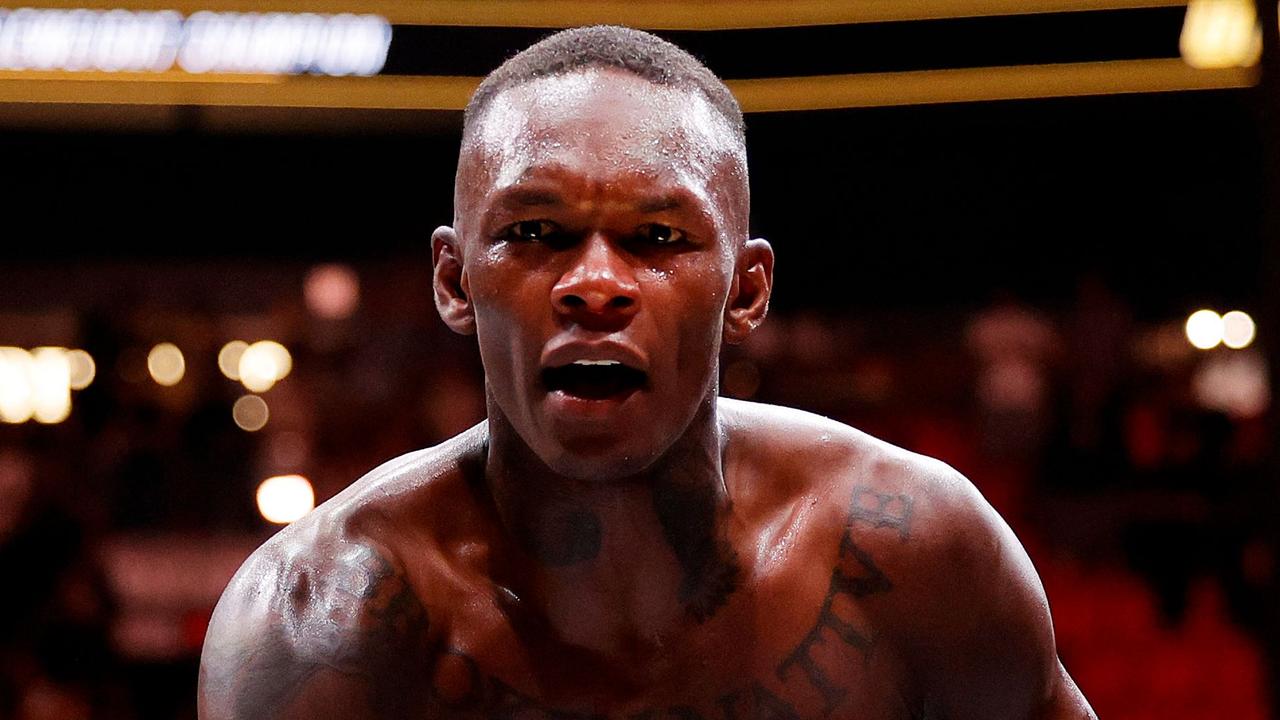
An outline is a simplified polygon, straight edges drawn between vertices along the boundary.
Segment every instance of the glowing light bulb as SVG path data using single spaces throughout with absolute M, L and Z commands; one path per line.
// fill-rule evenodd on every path
M 1223 324 L 1223 344 L 1232 349 L 1242 349 L 1248 347 L 1256 337 L 1256 325 L 1250 314 L 1236 310 L 1225 313 L 1222 318 Z
M 63 348 L 43 347 L 34 350 L 31 354 L 29 382 L 33 417 L 38 423 L 53 424 L 62 422 L 69 416 L 71 409 L 71 371 L 66 352 Z
M 277 524 L 289 524 L 303 517 L 315 507 L 314 491 L 311 484 L 304 476 L 294 474 L 271 477 L 261 483 L 256 492 L 256 500 L 259 511 L 264 519 Z
M 0 347 L 0 421 L 8 423 L 22 423 L 31 419 L 34 409 L 30 377 L 32 360 L 31 354 L 21 348 L 11 347 Z
M 250 346 L 242 340 L 232 340 L 221 348 L 218 355 L 218 366 L 223 375 L 229 379 L 240 381 L 239 364 L 245 350 Z
M 233 419 L 237 426 L 246 431 L 255 432 L 263 428 L 267 423 L 270 416 L 269 408 L 264 399 L 255 395 L 244 395 L 234 403 L 232 410 Z
M 88 387 L 96 377 L 96 363 L 89 353 L 80 349 L 74 349 L 67 352 L 67 358 L 70 370 L 70 387 L 74 390 L 82 390 Z
M 185 374 L 185 359 L 180 349 L 171 343 L 160 343 L 151 349 L 147 358 L 147 367 L 151 377 L 156 383 L 167 387 L 175 385 L 181 381 Z
M 1262 35 L 1252 0 L 1191 0 L 1188 5 L 1179 42 L 1181 56 L 1187 64 L 1199 69 L 1219 69 L 1254 66 L 1261 56 Z
M 1223 319 L 1217 312 L 1207 309 L 1194 311 L 1188 318 L 1185 325 L 1185 331 L 1188 341 L 1195 347 L 1202 350 L 1212 349 L 1221 343 L 1223 339 L 1224 327 Z
M 292 359 L 288 350 L 278 342 L 267 340 L 250 344 L 244 351 L 237 366 L 241 383 L 252 392 L 264 392 L 270 389 L 274 384 L 288 375 L 292 368 Z

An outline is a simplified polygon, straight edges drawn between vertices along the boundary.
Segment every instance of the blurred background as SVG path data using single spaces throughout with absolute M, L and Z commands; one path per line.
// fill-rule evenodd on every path
M 778 256 L 774 312 L 757 336 L 723 358 L 723 393 L 821 412 L 950 463 L 972 478 L 1027 544 L 1047 586 L 1063 660 L 1103 718 L 1276 718 L 1280 638 L 1277 611 L 1277 429 L 1272 401 L 1280 311 L 1280 26 L 1271 0 L 936 0 L 633 2 L 274 0 L 267 2 L 124 0 L 114 5 L 53 2 L 0 13 L 0 720 L 193 719 L 197 659 L 209 613 L 232 571 L 263 539 L 389 457 L 439 441 L 483 418 L 482 376 L 473 342 L 445 330 L 431 305 L 429 231 L 449 220 L 462 106 L 480 76 L 553 28 L 612 21 L 654 30 L 692 51 L 729 82 L 747 111 L 755 233 L 772 240 Z

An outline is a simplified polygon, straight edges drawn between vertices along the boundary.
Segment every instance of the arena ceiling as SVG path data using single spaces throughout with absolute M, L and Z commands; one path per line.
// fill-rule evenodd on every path
M 29 62 L 27 67 L 0 71 L 0 122 L 35 124 L 102 121 L 101 106 L 113 107 L 117 121 L 145 125 L 164 115 L 155 108 L 284 108 L 321 110 L 311 116 L 337 123 L 351 116 L 340 111 L 362 110 L 359 123 L 386 121 L 401 112 L 458 111 L 480 77 L 506 57 L 555 28 L 599 22 L 622 23 L 653 30 L 690 49 L 729 82 L 747 112 L 802 110 L 1247 87 L 1257 80 L 1253 67 L 1194 68 L 1179 59 L 1179 40 L 1187 5 L 1176 0 L 718 0 L 703 2 L 595 0 L 445 0 L 441 1 L 335 0 L 240 2 L 233 0 L 122 0 L 110 3 L 50 0 L 39 7 L 61 12 L 81 8 L 147 13 L 176 12 L 188 19 L 198 14 L 347 13 L 384 17 L 391 30 L 385 65 L 372 77 L 328 77 L 305 74 L 186 72 L 177 67 L 156 72 L 96 71 L 60 72 L 56 63 Z M 270 124 L 278 114 L 242 112 L 238 117 Z

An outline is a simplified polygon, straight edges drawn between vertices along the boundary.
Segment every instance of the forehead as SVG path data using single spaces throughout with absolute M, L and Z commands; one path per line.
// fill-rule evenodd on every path
M 516 184 L 546 168 L 605 183 L 620 175 L 662 176 L 679 184 L 710 188 L 721 174 L 742 175 L 745 171 L 745 157 L 736 133 L 728 121 L 696 90 L 657 85 L 627 72 L 608 69 L 594 69 L 537 79 L 505 90 L 493 98 L 471 133 L 463 152 L 464 162 L 476 162 L 482 172 L 481 187 L 497 189 Z

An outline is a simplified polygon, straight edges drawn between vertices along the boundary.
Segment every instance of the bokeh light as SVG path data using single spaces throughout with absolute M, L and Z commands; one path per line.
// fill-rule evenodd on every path
M 32 359 L 30 353 L 20 348 L 12 347 L 0 347 L 0 421 L 8 423 L 22 423 L 30 420 L 34 412 L 30 380 Z
M 267 424 L 270 414 L 268 405 L 261 397 L 254 395 L 246 395 L 239 398 L 233 405 L 232 414 L 235 424 L 242 429 L 251 432 L 259 431 Z
M 263 340 L 249 345 L 242 354 L 238 365 L 239 381 L 251 392 L 265 392 L 290 373 L 292 366 L 292 358 L 288 350 L 277 341 Z
M 34 350 L 31 354 L 30 372 L 29 376 L 32 416 L 37 422 L 47 424 L 60 423 L 69 416 L 71 409 L 71 373 L 66 351 L 62 348 L 50 347 L 42 347 Z
M 308 274 L 304 284 L 304 295 L 307 306 L 314 315 L 325 319 L 344 319 L 351 316 L 359 303 L 360 295 L 359 278 L 355 271 L 347 265 L 333 263 L 315 266 Z
M 1232 349 L 1242 349 L 1248 347 L 1256 337 L 1256 324 L 1248 313 L 1237 310 L 1233 310 L 1224 314 L 1222 318 L 1223 324 L 1223 344 Z
M 1179 42 L 1180 55 L 1187 64 L 1199 69 L 1220 69 L 1251 66 L 1257 63 L 1261 55 L 1262 35 L 1252 0 L 1192 0 L 1188 5 Z
M 165 342 L 154 346 L 149 353 L 147 359 L 147 367 L 151 377 L 156 383 L 166 387 L 175 385 L 181 381 L 185 374 L 185 359 L 181 351 L 175 344 Z
M 372 76 L 384 66 L 392 36 L 392 26 L 385 18 L 376 15 L 343 13 L 335 15 L 308 13 L 247 13 L 201 11 L 193 14 L 185 21 L 177 57 L 178 66 L 190 73 L 314 74 Z
M 314 509 L 315 503 L 314 491 L 310 482 L 304 476 L 294 474 L 271 477 L 261 483 L 256 492 L 257 505 L 261 516 L 270 522 L 278 524 L 286 524 L 296 521 Z
M 66 354 L 70 372 L 70 388 L 74 390 L 82 390 L 88 387 L 96 377 L 96 363 L 89 353 L 80 349 L 71 349 Z
M 1185 331 L 1188 341 L 1195 347 L 1202 350 L 1212 349 L 1221 343 L 1223 339 L 1224 327 L 1223 319 L 1217 312 L 1207 309 L 1194 311 L 1188 318 L 1185 325 Z
M 240 381 L 239 364 L 242 356 L 249 345 L 243 340 L 232 340 L 224 345 L 220 350 L 218 356 L 218 366 L 223 375 L 230 380 Z

